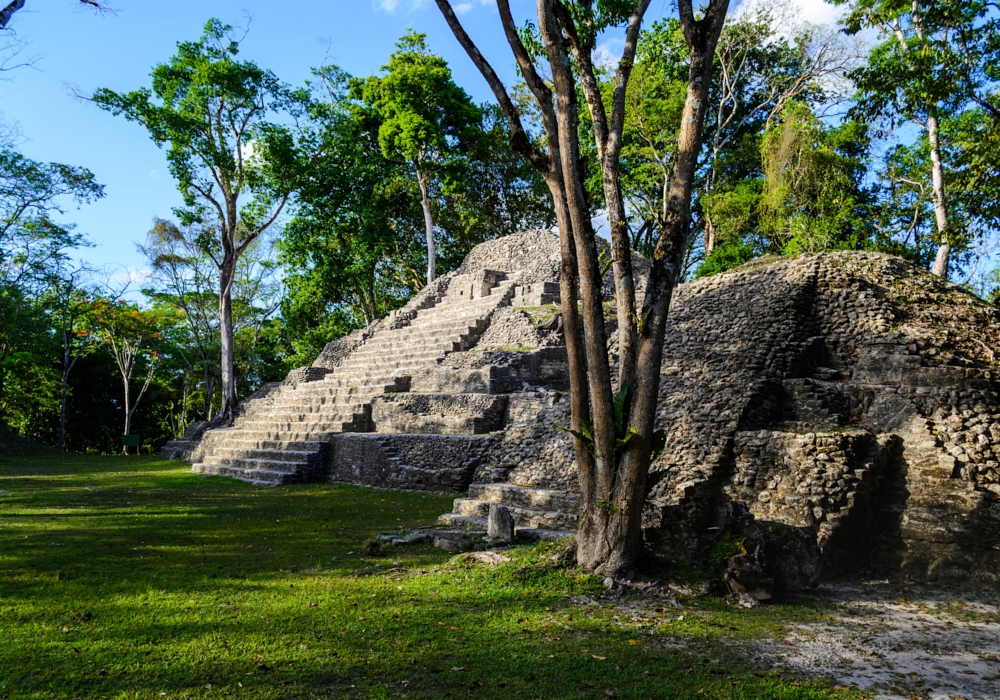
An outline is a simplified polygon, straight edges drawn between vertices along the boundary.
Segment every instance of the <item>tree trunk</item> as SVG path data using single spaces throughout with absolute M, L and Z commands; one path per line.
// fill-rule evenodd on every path
M 428 258 L 427 279 L 428 284 L 434 281 L 436 277 L 436 249 L 434 237 L 434 226 L 429 195 L 428 174 L 421 171 L 418 162 L 414 162 L 421 195 L 421 204 L 423 211 L 425 226 L 426 245 Z
M 355 292 L 360 302 L 365 320 L 366 327 L 372 324 L 375 319 L 372 311 L 370 308 L 366 293 L 362 285 L 356 283 L 355 288 Z
M 69 370 L 66 364 L 62 376 L 60 394 L 60 413 L 59 424 L 58 449 L 65 450 L 66 415 L 68 391 L 68 378 Z
M 595 238 L 584 188 L 579 146 L 578 113 L 575 79 L 559 26 L 548 0 L 539 0 L 539 26 L 551 69 L 557 104 L 558 133 L 562 176 L 570 221 L 572 226 L 579 277 L 584 336 L 583 342 L 586 361 L 593 440 L 591 447 L 592 459 L 578 466 L 581 496 L 580 531 L 602 531 L 607 512 L 604 507 L 604 495 L 610 493 L 615 463 L 615 430 L 610 372 L 603 312 L 602 284 Z
M 943 168 L 941 157 L 938 118 L 934 107 L 929 110 L 927 122 L 927 128 L 932 166 L 932 201 L 934 208 L 937 229 L 940 241 L 931 273 L 944 279 L 948 280 L 951 247 L 948 237 L 948 220 L 944 187 Z
M 549 64 L 558 109 L 553 104 L 553 92 L 537 72 L 532 58 L 522 43 L 507 0 L 496 1 L 505 32 L 525 82 L 539 103 L 548 143 L 548 156 L 536 152 L 526 136 L 517 110 L 498 77 L 465 32 L 447 0 L 435 0 L 454 34 L 490 85 L 511 127 L 511 148 L 523 154 L 544 175 L 551 192 L 559 226 L 562 260 L 561 293 L 570 375 L 573 429 L 578 431 L 585 422 L 591 423 L 593 442 L 577 436 L 574 442 L 581 489 L 581 522 L 577 536 L 579 562 L 604 575 L 620 575 L 633 567 L 641 547 L 641 514 L 650 455 L 666 315 L 686 249 L 692 185 L 704 118 L 714 50 L 728 7 L 728 0 L 713 1 L 696 22 L 691 0 L 678 0 L 682 25 L 692 56 L 688 90 L 664 229 L 654 251 L 650 284 L 655 293 L 646 295 L 641 321 L 627 320 L 639 331 L 634 397 L 628 419 L 637 432 L 621 462 L 616 464 L 616 433 L 596 242 L 583 183 L 577 115 L 576 80 L 568 55 L 568 42 L 580 47 L 565 6 L 550 0 L 538 0 L 539 28 Z M 607 165 L 605 195 L 610 198 L 609 215 L 625 221 L 614 158 L 602 158 L 602 166 Z M 647 1 L 637 0 L 630 23 L 630 36 L 636 36 Z M 580 333 L 574 278 L 578 280 L 582 305 L 582 339 Z M 619 282 L 631 273 L 630 267 L 616 272 L 616 297 L 624 288 Z M 628 70 L 620 71 L 615 89 L 624 91 Z M 556 12 L 568 25 L 560 27 Z M 595 134 L 599 150 L 603 139 Z
M 219 308 L 220 322 L 220 360 L 222 401 L 219 415 L 223 417 L 228 424 L 235 418 L 237 403 L 233 326 L 231 290 L 235 271 L 236 257 L 232 251 L 227 251 L 220 267 L 220 304 Z
M 130 384 L 129 377 L 123 373 L 124 403 L 125 416 L 124 425 L 124 431 L 123 436 L 130 434 L 131 421 L 132 417 L 131 405 Z M 123 444 L 123 454 L 127 454 L 127 447 Z
M 206 362 L 203 369 L 203 373 L 205 390 L 203 409 L 204 420 L 211 420 L 212 416 L 212 407 L 214 391 L 214 387 L 216 382 L 216 378 L 213 371 L 213 367 Z
M 636 566 L 642 545 L 642 510 L 646 497 L 646 478 L 649 470 L 667 316 L 675 287 L 680 278 L 690 225 L 690 206 L 698 154 L 700 150 L 715 48 L 728 6 L 728 0 L 711 4 L 701 20 L 695 22 L 690 2 L 681 1 L 680 6 L 682 26 L 691 54 L 687 91 L 678 138 L 677 154 L 670 184 L 666 221 L 651 259 L 650 277 L 640 318 L 638 356 L 632 398 L 626 425 L 635 432 L 622 451 L 609 494 L 601 501 L 583 496 L 580 530 L 577 535 L 577 557 L 581 565 L 601 575 L 612 576 L 626 575 Z

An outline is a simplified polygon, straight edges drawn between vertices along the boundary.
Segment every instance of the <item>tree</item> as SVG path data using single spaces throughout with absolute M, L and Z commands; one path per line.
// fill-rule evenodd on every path
M 846 71 L 856 67 L 862 55 L 858 45 L 847 41 L 842 35 L 827 28 L 793 20 L 789 15 L 798 9 L 780 0 L 755 4 L 752 10 L 741 14 L 727 23 L 716 49 L 716 61 L 719 67 L 712 89 L 713 107 L 707 126 L 709 151 L 706 176 L 701 197 L 710 198 L 720 186 L 738 186 L 746 178 L 740 173 L 731 173 L 732 150 L 770 126 L 774 119 L 793 101 L 830 106 L 843 102 L 848 95 L 837 92 L 838 83 Z M 716 228 L 709 209 L 704 214 L 705 257 L 710 256 L 716 244 Z M 731 174 L 733 183 L 719 180 Z
M 561 304 L 571 387 L 572 430 L 581 488 L 581 514 L 576 553 L 581 564 L 604 575 L 620 575 L 633 569 L 642 547 L 641 518 L 650 461 L 660 439 L 653 433 L 666 319 L 688 241 L 691 198 L 707 107 L 714 52 L 728 7 L 728 0 L 714 0 L 696 16 L 691 0 L 678 0 L 680 23 L 690 56 L 685 100 L 681 115 L 664 224 L 653 247 L 648 283 L 641 310 L 636 305 L 630 250 L 620 183 L 620 160 L 627 89 L 647 0 L 563 3 L 559 0 L 538 0 L 538 46 L 552 78 L 544 81 L 512 17 L 507 0 L 497 1 L 504 30 L 521 72 L 541 111 L 546 134 L 546 152 L 536 149 L 526 133 L 518 111 L 504 85 L 463 28 L 448 0 L 435 0 L 453 32 L 489 84 L 509 123 L 512 148 L 523 154 L 544 177 L 552 195 L 561 241 Z M 601 172 L 602 187 L 609 218 L 619 334 L 619 389 L 613 392 L 603 313 L 602 274 L 583 175 L 577 95 L 585 95 Z M 604 30 L 625 26 L 625 41 L 608 102 L 601 93 L 593 58 L 598 35 Z
M 64 201 L 68 199 L 78 204 L 89 203 L 104 196 L 103 186 L 97 183 L 92 173 L 86 169 L 57 163 L 43 163 L 32 160 L 11 149 L 0 150 L 0 284 L 19 285 L 34 281 L 44 284 L 45 272 L 63 258 L 66 250 L 82 244 L 85 240 L 70 227 L 52 221 L 52 215 L 64 213 Z
M 506 119 L 497 105 L 483 105 L 481 128 L 462 157 L 454 175 L 444 190 L 437 221 L 443 238 L 439 246 L 438 259 L 449 268 L 456 267 L 472 248 L 483 241 L 527 230 L 551 228 L 555 222 L 551 198 L 543 178 L 522 156 L 510 150 L 510 132 Z
M 791 102 L 782 110 L 780 119 L 765 132 L 761 149 L 764 176 L 760 202 L 760 233 L 768 240 L 771 251 L 788 254 L 835 249 L 860 249 L 872 238 L 867 222 L 868 202 L 862 183 L 867 173 L 866 163 L 858 157 L 858 149 L 863 153 L 867 137 L 863 126 L 849 120 L 836 127 L 826 128 L 803 102 Z
M 86 280 L 92 271 L 84 265 L 69 268 L 62 266 L 52 274 L 49 288 L 45 295 L 45 302 L 49 310 L 54 328 L 61 345 L 61 375 L 59 399 L 59 423 L 57 445 L 59 449 L 65 449 L 67 410 L 70 374 L 79 360 L 97 349 L 96 336 L 96 312 L 105 302 L 97 300 L 92 291 L 86 288 Z
M 58 412 L 59 379 L 54 360 L 60 354 L 46 311 L 35 291 L 28 292 L 22 286 L 0 285 L 0 420 L 20 435 L 45 442 L 52 441 L 52 419 Z
M 219 416 L 228 423 L 234 418 L 237 402 L 232 294 L 237 262 L 259 236 L 269 229 L 281 214 L 290 193 L 282 186 L 289 178 L 280 176 L 294 158 L 294 142 L 289 130 L 266 119 L 295 110 L 293 97 L 272 73 L 248 61 L 235 60 L 240 46 L 231 27 L 213 19 L 206 24 L 203 36 L 197 42 L 180 42 L 176 56 L 153 69 L 152 91 L 148 87 L 124 94 L 101 88 L 91 98 L 100 107 L 144 126 L 157 145 L 169 144 L 167 158 L 184 200 L 185 209 L 177 211 L 182 225 L 213 223 L 203 231 L 215 240 L 202 246 L 219 270 L 219 318 L 222 404 Z
M 27 0 L 11 0 L 0 12 L 0 30 L 10 31 L 8 26 L 15 13 L 24 8 Z M 106 3 L 99 0 L 77 0 L 81 5 L 88 6 L 99 12 L 105 12 L 110 10 L 110 6 Z
M 859 91 L 854 113 L 866 119 L 884 119 L 893 127 L 906 123 L 916 124 L 926 137 L 928 145 L 930 183 L 929 192 L 934 211 L 938 248 L 932 268 L 934 274 L 947 279 L 952 251 L 960 242 L 949 219 L 950 196 L 946 185 L 941 126 L 942 119 L 957 115 L 973 104 L 990 109 L 995 106 L 997 77 L 994 68 L 1000 58 L 1000 43 L 989 37 L 996 35 L 996 6 L 986 0 L 933 0 L 905 3 L 894 0 L 859 0 L 844 20 L 846 31 L 854 33 L 873 28 L 881 33 L 882 41 L 870 52 L 867 65 L 852 74 Z
M 358 89 L 349 90 L 350 77 L 334 65 L 315 70 L 309 105 L 309 119 L 301 141 L 301 166 L 292 185 L 297 191 L 294 213 L 281 243 L 281 261 L 290 272 L 286 275 L 285 317 L 295 330 L 300 352 L 310 352 L 328 341 L 330 334 L 373 323 L 386 311 L 396 307 L 423 284 L 421 252 L 410 233 L 418 224 L 415 214 L 417 201 L 407 162 L 385 155 L 379 140 L 383 119 L 376 109 L 359 101 Z
M 363 99 L 377 111 L 382 120 L 379 130 L 379 141 L 386 157 L 399 157 L 411 163 L 420 191 L 425 230 L 427 257 L 427 283 L 436 278 L 436 247 L 434 237 L 434 221 L 431 202 L 434 182 L 453 161 L 456 151 L 473 138 L 481 117 L 480 111 L 464 91 L 453 82 L 450 70 L 443 59 L 428 50 L 425 34 L 411 32 L 400 39 L 381 75 L 356 84 Z
M 96 326 L 99 340 L 114 360 L 122 381 L 124 401 L 124 435 L 129 435 L 133 416 L 140 402 L 150 385 L 160 356 L 154 347 L 161 336 L 161 329 L 173 319 L 157 310 L 143 310 L 135 305 L 120 301 L 100 300 L 95 310 L 97 314 Z M 132 381 L 137 368 L 141 374 L 141 387 L 133 400 Z
M 149 262 L 153 273 L 150 286 L 142 290 L 156 308 L 178 315 L 180 327 L 171 330 L 174 353 L 185 367 L 181 389 L 184 406 L 191 391 L 191 376 L 200 375 L 204 419 L 210 419 L 220 372 L 219 359 L 219 321 L 214 290 L 219 288 L 218 269 L 211 256 L 211 246 L 217 242 L 203 223 L 180 227 L 171 221 L 156 219 L 145 244 L 138 246 Z M 257 347 L 265 326 L 278 308 L 279 288 L 269 237 L 265 235 L 256 239 L 238 259 L 232 284 L 235 375 L 238 384 L 255 371 Z

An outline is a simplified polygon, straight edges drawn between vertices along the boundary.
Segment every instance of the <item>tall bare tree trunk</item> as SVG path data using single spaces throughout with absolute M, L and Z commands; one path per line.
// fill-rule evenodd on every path
M 728 0 L 711 3 L 702 19 L 696 21 L 690 2 L 678 2 L 685 37 L 691 56 L 685 104 L 682 114 L 675 162 L 670 184 L 666 221 L 651 259 L 650 277 L 638 328 L 639 344 L 634 386 L 627 424 L 636 433 L 625 445 L 608 490 L 582 496 L 583 507 L 578 535 L 577 557 L 582 565 L 602 575 L 617 576 L 633 570 L 642 549 L 642 510 L 646 496 L 646 480 L 650 464 L 666 322 L 673 291 L 680 279 L 690 226 L 690 206 L 698 155 L 700 150 L 715 48 L 728 8 Z
M 124 394 L 124 408 L 125 412 L 124 425 L 124 430 L 123 435 L 130 435 L 132 414 L 131 404 L 130 383 L 130 377 L 122 371 Z M 127 447 L 123 445 L 122 453 L 127 455 Z
M 948 279 L 951 247 L 948 237 L 948 219 L 946 207 L 942 161 L 941 157 L 939 127 L 936 109 L 931 106 L 927 120 L 927 128 L 932 166 L 932 201 L 934 209 L 937 229 L 940 238 L 940 242 L 932 269 L 932 273 L 944 279 Z
M 421 195 L 421 205 L 423 210 L 427 253 L 428 257 L 427 278 L 428 285 L 436 279 L 436 247 L 434 237 L 434 226 L 429 195 L 428 174 L 420 170 L 418 162 L 414 162 Z
M 58 447 L 61 451 L 65 449 L 66 420 L 68 391 L 68 369 L 64 369 L 62 376 L 60 392 L 60 411 L 59 424 Z
M 236 256 L 232 250 L 226 250 L 220 268 L 220 287 L 219 306 L 220 328 L 220 360 L 222 401 L 219 415 L 223 417 L 227 423 L 231 423 L 236 414 L 237 404 L 233 316 L 232 311 L 232 286 L 235 274 Z
M 728 8 L 728 0 L 712 1 L 701 20 L 695 20 L 691 0 L 679 0 L 682 26 L 692 54 L 692 67 L 668 209 L 667 226 L 657 243 L 643 313 L 636 317 L 627 235 L 615 141 L 616 111 L 607 123 L 590 61 L 589 39 L 581 43 L 572 13 L 558 0 L 537 0 L 539 26 L 551 74 L 552 89 L 539 77 L 532 58 L 520 40 L 507 0 L 496 0 L 505 32 L 524 79 L 540 105 L 548 143 L 548 155 L 537 153 L 525 134 L 517 110 L 501 82 L 461 26 L 448 0 L 435 0 L 453 32 L 490 85 L 511 126 L 511 148 L 523 154 L 546 178 L 557 214 L 562 254 L 561 292 L 570 374 L 573 424 L 582 503 L 577 555 L 586 567 L 606 575 L 621 575 L 633 567 L 641 548 L 641 514 L 650 454 L 666 315 L 686 247 L 694 169 L 700 145 L 713 52 Z M 614 261 L 619 318 L 627 308 L 630 336 L 621 336 L 626 351 L 633 337 L 638 339 L 634 395 L 627 428 L 635 433 L 628 450 L 619 461 L 610 367 L 604 323 L 601 272 L 585 189 L 578 130 L 576 78 L 568 52 L 574 50 L 581 80 L 594 120 L 610 220 L 614 219 L 611 236 L 619 242 Z M 648 0 L 637 0 L 630 19 L 626 48 L 615 82 L 615 107 L 623 105 L 634 45 Z M 582 313 L 582 329 L 578 328 L 577 300 L 571 275 L 578 276 Z M 594 439 L 584 439 L 579 430 L 586 422 Z M 593 4 L 583 1 L 584 18 Z
M 375 319 L 372 309 L 370 307 L 366 292 L 361 284 L 355 284 L 355 292 L 357 295 L 362 308 L 366 326 L 371 325 Z

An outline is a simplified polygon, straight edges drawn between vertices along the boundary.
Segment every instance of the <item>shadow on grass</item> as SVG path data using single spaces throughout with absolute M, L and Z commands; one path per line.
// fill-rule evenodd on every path
M 319 697 L 818 698 L 844 695 L 769 671 L 756 674 L 717 641 L 722 625 L 694 614 L 679 622 L 670 607 L 640 625 L 579 597 L 600 595 L 599 583 L 591 575 L 550 566 L 537 549 L 515 550 L 511 562 L 495 568 L 448 561 L 448 555 L 427 546 L 390 550 L 387 559 L 363 558 L 358 553 L 362 540 L 395 527 L 428 524 L 451 506 L 448 498 L 325 484 L 263 489 L 228 480 L 193 476 L 173 462 L 90 458 L 61 463 L 48 459 L 0 464 L 0 698 Z M 736 637 L 779 630 L 772 609 L 742 613 Z

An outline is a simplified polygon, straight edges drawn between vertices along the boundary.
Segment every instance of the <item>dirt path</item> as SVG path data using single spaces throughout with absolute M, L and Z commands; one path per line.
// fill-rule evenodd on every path
M 761 645 L 759 656 L 779 666 L 786 666 L 807 675 L 827 677 L 841 685 L 855 686 L 870 692 L 879 700 L 922 698 L 937 700 L 958 698 L 1000 700 L 1000 598 L 994 593 L 977 594 L 930 586 L 899 586 L 880 581 L 849 585 L 825 585 L 809 596 L 827 613 L 827 619 L 818 624 L 798 625 L 782 640 Z

